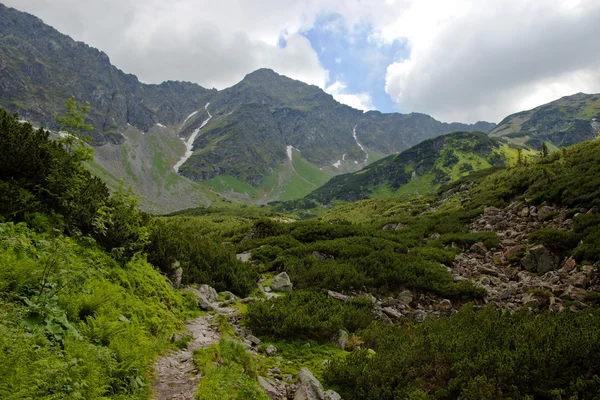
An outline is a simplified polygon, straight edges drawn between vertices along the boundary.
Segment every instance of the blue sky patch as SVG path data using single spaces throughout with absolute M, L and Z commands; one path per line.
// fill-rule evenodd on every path
M 371 95 L 375 109 L 384 112 L 401 111 L 385 91 L 385 75 L 387 66 L 395 61 L 402 60 L 410 55 L 405 44 L 396 42 L 390 45 L 378 46 L 368 39 L 373 27 L 369 25 L 356 26 L 351 30 L 346 26 L 341 16 L 333 14 L 319 18 L 312 29 L 303 33 L 319 56 L 320 62 L 330 73 L 330 84 L 337 80 L 347 84 L 346 92 L 351 94 L 358 93 L 367 93 Z

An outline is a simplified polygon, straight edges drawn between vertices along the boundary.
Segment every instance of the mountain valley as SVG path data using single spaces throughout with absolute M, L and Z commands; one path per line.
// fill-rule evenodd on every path
M 149 85 L 113 66 L 106 54 L 55 30 L 37 17 L 0 4 L 0 348 L 0 399 L 221 400 L 600 400 L 600 95 L 579 93 L 504 118 L 500 123 L 443 123 L 424 113 L 364 112 L 342 104 L 321 88 L 282 75 L 262 67 L 221 91 L 178 80 Z

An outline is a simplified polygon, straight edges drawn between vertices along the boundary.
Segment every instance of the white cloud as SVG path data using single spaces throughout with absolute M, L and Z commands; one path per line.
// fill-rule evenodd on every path
M 336 101 L 362 111 L 375 110 L 371 96 L 367 93 L 346 93 L 347 85 L 340 81 L 335 81 L 324 90 L 333 96 Z
M 371 44 L 383 52 L 392 43 L 405 43 L 407 56 L 387 66 L 385 89 L 401 110 L 428 113 L 439 119 L 471 122 L 481 119 L 497 121 L 510 113 L 538 105 L 575 92 L 600 92 L 600 54 L 593 43 L 600 34 L 600 0 L 590 0 L 258 0 L 254 1 L 214 0 L 106 0 L 98 1 L 62 0 L 2 0 L 5 4 L 33 13 L 59 30 L 106 52 L 115 65 L 147 82 L 160 82 L 167 79 L 194 81 L 206 87 L 222 88 L 234 84 L 246 74 L 260 67 L 269 67 L 284 75 L 326 88 L 340 101 L 361 109 L 372 108 L 371 97 L 365 93 L 353 94 L 329 81 L 329 74 L 319 60 L 319 56 L 337 49 L 313 48 L 302 33 L 314 26 L 319 16 L 334 14 L 342 16 L 329 24 L 329 29 L 349 29 L 350 42 L 354 33 L 364 34 L 366 27 Z M 285 48 L 278 47 L 281 37 L 288 43 Z M 374 62 L 366 56 L 364 63 Z
M 600 35 L 600 3 L 593 0 L 498 0 L 474 1 L 419 0 L 402 13 L 394 23 L 380 28 L 373 36 L 381 43 L 397 40 L 407 40 L 411 55 L 388 66 L 386 77 L 386 91 L 404 109 L 429 113 L 438 119 L 471 122 L 481 119 L 498 121 L 508 114 L 551 101 L 559 97 L 581 91 L 588 92 L 600 92 L 600 53 L 594 50 L 591 39 Z
M 143 82 L 158 83 L 168 79 L 193 81 L 207 87 L 224 88 L 237 82 L 246 74 L 262 67 L 268 67 L 290 77 L 323 87 L 327 84 L 328 73 L 319 61 L 318 55 L 307 40 L 299 32 L 312 26 L 316 17 L 328 5 L 316 0 L 298 2 L 294 0 L 262 0 L 258 2 L 227 0 L 214 1 L 182 0 L 166 2 L 162 0 L 107 0 L 99 1 L 55 0 L 51 2 L 44 0 L 3 0 L 5 4 L 34 14 L 59 30 L 106 52 L 116 66 L 129 73 L 135 73 Z M 277 46 L 282 36 L 287 42 L 285 49 Z

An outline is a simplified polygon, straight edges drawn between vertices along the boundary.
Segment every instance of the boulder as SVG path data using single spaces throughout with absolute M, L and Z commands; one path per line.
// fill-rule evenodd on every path
M 557 269 L 559 265 L 560 258 L 543 245 L 540 244 L 532 247 L 525 256 L 522 261 L 523 267 L 528 271 L 543 274 L 549 271 Z
M 413 301 L 413 297 L 412 292 L 408 290 L 404 290 L 397 297 L 400 302 L 406 305 L 408 305 Z
M 264 378 L 260 376 L 259 375 L 258 380 L 258 381 L 263 390 L 264 390 L 271 399 L 278 399 L 280 395 L 279 391 L 275 388 L 276 387 Z
M 317 251 L 313 251 L 312 254 L 313 257 L 319 260 L 335 259 L 334 258 L 334 257 L 330 255 Z
M 257 346 L 261 345 L 262 343 L 262 341 L 253 335 L 251 334 L 247 334 L 249 335 L 246 335 L 245 339 L 249 341 L 252 345 Z
M 580 300 L 578 301 L 584 300 L 585 297 L 587 293 L 586 290 L 572 286 L 569 286 L 561 295 L 562 298 L 566 298 L 570 300 Z
M 292 284 L 288 275 L 286 272 L 283 272 L 279 274 L 273 279 L 270 286 L 272 290 L 277 291 L 285 292 L 292 291 L 293 288 L 293 284 Z
M 249 262 L 252 255 L 251 251 L 247 251 L 247 252 L 236 254 L 236 258 L 240 261 L 245 262 Z
M 335 338 L 334 343 L 335 341 L 336 346 L 343 350 L 345 348 L 348 341 L 349 337 L 348 333 L 344 330 L 342 329 L 341 328 Z
M 270 357 L 274 356 L 277 352 L 277 348 L 275 346 L 271 345 L 269 345 L 266 349 L 265 351 L 266 355 Z
M 209 302 L 206 298 L 199 294 L 198 299 L 198 305 L 200 309 L 207 311 L 213 311 L 217 309 L 217 306 Z
M 178 261 L 176 261 L 172 266 L 172 272 L 170 276 L 169 277 L 172 283 L 172 288 L 176 290 L 177 289 L 179 289 L 182 280 L 183 270 Z
M 399 223 L 389 223 L 385 225 L 384 225 L 382 229 L 385 230 L 401 230 L 406 228 L 407 227 L 405 224 Z
M 422 310 L 417 310 L 413 315 L 416 322 L 423 323 L 425 320 L 427 316 L 426 312 Z
M 325 396 L 325 400 L 342 400 L 341 396 L 336 392 L 332 390 L 328 390 L 324 392 Z
M 298 378 L 298 382 L 297 384 L 298 388 L 294 396 L 294 400 L 325 400 L 325 393 L 323 388 L 321 384 L 307 368 L 302 368 L 299 373 Z
M 538 209 L 538 218 L 541 220 L 543 220 L 554 212 L 555 212 L 555 209 L 551 207 L 547 206 L 543 206 Z
M 348 296 L 342 294 L 334 291 L 328 290 L 327 292 L 328 296 L 334 299 L 341 301 L 346 301 L 348 298 Z
M 508 259 L 512 257 L 516 256 L 521 252 L 523 251 L 523 247 L 518 245 L 516 246 L 514 246 L 510 247 L 504 251 L 503 255 Z
M 439 304 L 439 308 L 442 310 L 451 310 L 452 308 L 452 304 L 450 300 L 446 299 L 443 299 Z
M 395 319 L 399 319 L 403 316 L 401 312 L 391 307 L 386 307 L 382 309 L 383 312 L 390 317 Z
M 218 302 L 219 299 L 218 294 L 214 288 L 206 284 L 201 284 L 198 288 L 199 293 L 208 301 L 212 303 Z
M 229 291 L 226 291 L 218 293 L 223 296 L 226 300 L 237 301 L 239 300 L 237 296 L 231 292 Z
M 213 288 L 208 285 L 201 285 L 198 287 L 187 287 L 183 290 L 191 293 L 197 298 L 198 306 L 201 309 L 207 311 L 213 311 L 217 309 L 218 296 L 216 292 Z

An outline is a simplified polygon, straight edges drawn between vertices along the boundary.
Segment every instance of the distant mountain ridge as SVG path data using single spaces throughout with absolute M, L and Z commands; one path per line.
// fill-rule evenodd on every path
M 88 101 L 92 107 L 89 117 L 95 129 L 91 133 L 94 145 L 102 145 L 110 141 L 114 143 L 121 143 L 123 138 L 120 134 L 129 124 L 145 132 L 157 123 L 174 124 L 182 121 L 188 114 L 204 105 L 216 91 L 203 88 L 194 83 L 169 81 L 156 85 L 143 84 L 133 75 L 125 73 L 112 65 L 107 55 L 81 42 L 77 42 L 44 23 L 37 17 L 0 5 L 0 106 L 11 112 L 18 112 L 23 119 L 50 128 L 57 128 L 52 116 L 63 111 L 66 99 L 73 95 L 79 102 Z
M 506 166 L 511 158 L 516 158 L 516 149 L 510 147 L 500 140 L 491 138 L 482 132 L 456 132 L 426 140 L 411 148 L 396 155 L 391 155 L 368 166 L 357 172 L 336 176 L 324 185 L 305 197 L 305 200 L 312 201 L 322 204 L 328 204 L 336 200 L 355 201 L 375 197 L 409 197 L 428 194 L 442 185 L 475 171 L 496 166 Z
M 200 184 L 203 198 L 210 192 L 221 194 L 230 199 L 262 204 L 269 201 L 299 198 L 317 188 L 333 176 L 355 171 L 385 156 L 403 151 L 424 140 L 455 131 L 492 130 L 495 124 L 480 122 L 474 125 L 440 122 L 425 114 L 385 114 L 375 111 L 363 112 L 341 104 L 319 88 L 280 75 L 269 69 L 261 69 L 249 74 L 238 84 L 220 91 L 207 89 L 189 82 L 165 82 L 159 85 L 148 85 L 114 67 L 106 54 L 60 33 L 34 16 L 0 5 L 0 106 L 35 124 L 55 129 L 54 115 L 63 112 L 66 99 L 72 95 L 80 102 L 90 102 L 93 144 L 96 148 L 96 172 L 115 182 L 122 179 L 151 201 L 165 205 L 177 195 L 189 196 L 195 186 L 185 182 L 186 190 L 177 189 L 185 177 Z M 193 154 L 184 160 L 185 144 L 171 140 L 178 137 L 191 143 Z M 175 178 L 173 166 L 183 160 Z M 141 133 L 150 135 L 142 140 Z
M 489 134 L 493 137 L 501 137 L 514 144 L 537 148 L 539 149 L 543 140 L 556 148 L 579 143 L 596 136 L 600 128 L 600 94 L 593 94 L 577 93 L 537 107 L 531 110 L 524 111 L 510 115 L 500 122 Z

